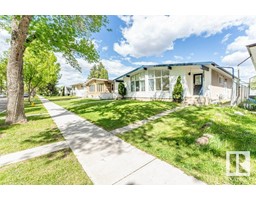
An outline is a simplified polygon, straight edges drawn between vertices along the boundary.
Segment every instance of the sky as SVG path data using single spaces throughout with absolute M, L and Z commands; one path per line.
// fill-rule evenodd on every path
M 108 16 L 109 22 L 107 26 L 102 28 L 100 32 L 92 35 L 92 39 L 100 56 L 100 59 L 108 71 L 111 80 L 142 65 L 155 64 L 182 63 L 189 62 L 212 61 L 223 67 L 235 67 L 235 72 L 238 64 L 249 56 L 246 46 L 256 42 L 256 16 L 210 16 L 186 15 L 182 16 L 170 15 L 153 15 L 147 16 L 135 15 L 133 16 Z M 86 81 L 90 69 L 93 65 L 82 59 L 77 59 L 82 69 L 82 74 L 68 65 L 60 53 L 55 53 L 61 66 L 61 78 L 58 85 L 69 85 Z M 256 74 L 250 59 L 240 66 L 241 79 L 248 83 L 248 79 Z M 9 44 L 5 41 L 10 37 L 8 33 L 4 31 L 0 31 L 0 53 L 9 48 Z

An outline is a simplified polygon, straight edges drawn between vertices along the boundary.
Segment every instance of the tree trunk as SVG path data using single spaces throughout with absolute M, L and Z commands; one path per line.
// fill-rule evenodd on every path
M 12 22 L 11 44 L 11 48 L 7 68 L 7 112 L 6 123 L 8 124 L 19 123 L 23 123 L 27 121 L 24 110 L 24 94 L 23 71 L 23 56 L 25 49 L 25 43 L 27 36 L 29 24 L 31 20 L 32 16 L 14 16 Z

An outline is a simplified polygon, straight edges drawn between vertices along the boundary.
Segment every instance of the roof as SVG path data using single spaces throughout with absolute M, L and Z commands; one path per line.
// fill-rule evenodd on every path
M 142 65 L 142 66 L 135 69 L 125 74 L 114 79 L 115 80 L 117 80 L 134 72 L 144 68 L 162 67 L 171 67 L 178 66 L 176 67 L 187 66 L 198 66 L 202 65 L 200 66 L 212 65 L 212 66 L 217 68 L 221 70 L 227 74 L 231 75 L 229 76 L 233 76 L 236 77 L 234 75 L 222 67 L 221 67 L 217 64 L 216 63 L 211 61 L 206 61 L 208 62 L 198 62 L 182 63 L 178 63 L 166 64 L 150 65 Z
M 80 83 L 73 84 L 70 86 L 82 85 L 86 83 L 84 82 Z
M 85 84 L 86 85 L 93 81 L 98 81 L 105 82 L 109 82 L 110 83 L 114 81 L 107 79 L 105 79 L 94 78 L 87 80 Z
M 252 61 L 256 71 L 256 43 L 253 44 L 251 44 L 246 46 L 249 53 Z

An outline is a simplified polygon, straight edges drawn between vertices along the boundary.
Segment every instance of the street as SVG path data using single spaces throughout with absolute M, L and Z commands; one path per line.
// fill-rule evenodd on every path
M 5 109 L 6 111 L 7 98 L 0 98 L 0 112 L 4 111 Z

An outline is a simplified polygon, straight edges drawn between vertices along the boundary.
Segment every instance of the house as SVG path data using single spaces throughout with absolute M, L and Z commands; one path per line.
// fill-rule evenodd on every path
M 178 76 L 181 76 L 184 91 L 183 94 L 184 99 L 187 104 L 205 104 L 229 101 L 233 104 L 237 103 L 248 97 L 248 88 L 244 86 L 238 87 L 238 78 L 225 69 L 212 62 L 194 62 L 192 63 L 180 63 L 172 64 L 150 65 L 145 65 L 135 69 L 115 79 L 115 86 L 114 93 L 117 93 L 118 83 L 123 81 L 127 91 L 126 98 L 146 100 L 152 100 L 156 99 L 167 100 L 172 100 L 172 92 Z
M 61 96 L 70 96 L 71 94 L 72 88 L 67 86 L 62 86 L 58 87 L 58 94 Z
M 78 83 L 70 86 L 72 87 L 71 93 L 73 96 L 84 97 L 86 96 L 86 88 L 85 83 Z
M 84 96 L 88 98 L 101 99 L 114 99 L 116 95 L 117 94 L 113 93 L 113 82 L 112 80 L 104 79 L 93 78 L 89 80 L 85 83 L 86 89 L 86 96 Z

